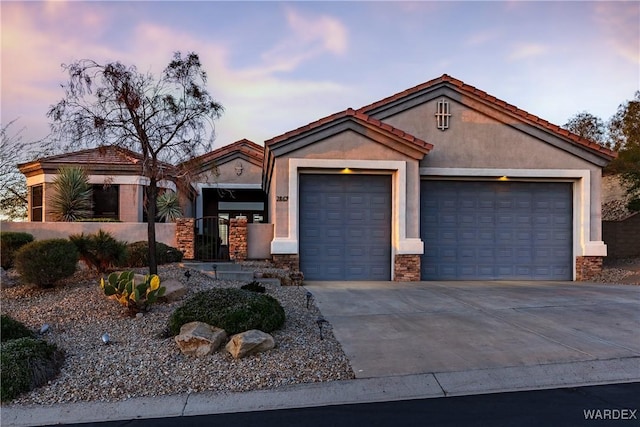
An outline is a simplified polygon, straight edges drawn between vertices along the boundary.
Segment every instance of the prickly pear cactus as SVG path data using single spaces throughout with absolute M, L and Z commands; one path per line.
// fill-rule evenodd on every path
M 110 274 L 106 281 L 101 277 L 100 286 L 106 296 L 114 296 L 117 301 L 128 309 L 130 315 L 134 316 L 138 312 L 148 310 L 149 306 L 157 301 L 158 298 L 164 295 L 167 288 L 160 286 L 160 278 L 156 275 L 146 275 L 143 282 L 136 285 L 133 271 L 127 271 L 119 273 L 114 272 Z

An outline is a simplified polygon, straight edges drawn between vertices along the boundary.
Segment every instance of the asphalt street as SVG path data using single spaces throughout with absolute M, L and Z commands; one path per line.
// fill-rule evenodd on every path
M 517 426 L 522 427 L 555 426 L 640 426 L 640 383 L 622 384 L 503 393 L 360 404 L 338 405 L 292 409 L 233 413 L 157 419 L 143 419 L 77 424 L 73 426 L 120 427 L 164 427 L 245 426 L 312 427 L 401 426 L 405 427 L 420 426 Z

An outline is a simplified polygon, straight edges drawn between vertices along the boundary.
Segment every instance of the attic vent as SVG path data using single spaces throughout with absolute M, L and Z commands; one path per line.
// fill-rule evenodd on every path
M 449 128 L 449 119 L 451 116 L 449 103 L 446 99 L 442 98 L 442 99 L 438 101 L 436 114 L 435 114 L 437 122 L 437 128 L 443 131 Z

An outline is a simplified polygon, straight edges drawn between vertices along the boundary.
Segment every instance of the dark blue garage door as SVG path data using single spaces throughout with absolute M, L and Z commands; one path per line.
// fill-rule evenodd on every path
M 331 175 L 301 174 L 299 185 L 299 236 L 300 266 L 307 280 L 390 280 L 391 258 L 391 177 L 387 175 Z
M 425 180 L 421 184 L 421 237 L 426 248 L 421 263 L 421 276 L 423 280 L 498 280 L 503 279 L 572 280 L 572 183 L 497 182 L 434 181 Z

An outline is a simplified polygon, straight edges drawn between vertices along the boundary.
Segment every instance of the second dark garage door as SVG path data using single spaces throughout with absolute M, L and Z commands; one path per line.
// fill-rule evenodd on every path
M 391 175 L 359 175 L 349 174 L 339 175 L 301 174 L 299 178 L 299 245 L 300 267 L 307 280 L 390 280 L 391 271 Z
M 425 179 L 421 184 L 421 237 L 424 243 L 425 251 L 421 261 L 421 280 L 497 280 L 501 279 L 572 280 L 572 183 L 505 182 L 430 181 Z

